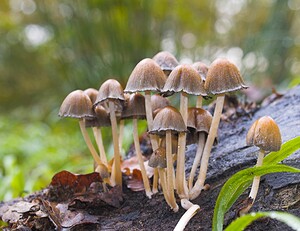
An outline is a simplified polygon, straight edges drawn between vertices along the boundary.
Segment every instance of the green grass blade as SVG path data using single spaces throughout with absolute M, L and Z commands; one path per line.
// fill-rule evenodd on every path
M 221 190 L 217 199 L 214 211 L 213 222 L 213 231 L 223 231 L 223 220 L 225 214 L 232 205 L 248 186 L 250 186 L 254 176 L 260 176 L 271 173 L 280 172 L 296 172 L 300 173 L 300 169 L 298 169 L 284 165 L 279 164 L 275 165 L 258 167 L 254 167 L 243 170 L 233 175 L 224 185 Z
M 276 164 L 279 162 L 280 162 L 292 154 L 299 149 L 300 149 L 300 136 L 297 137 L 292 139 L 283 144 L 280 150 L 276 152 L 272 152 L 267 155 L 264 159 L 263 161 L 263 165 L 269 165 Z
M 247 226 L 255 220 L 256 220 L 262 217 L 269 217 L 273 219 L 276 219 L 286 224 L 296 231 L 300 231 L 300 218 L 297 217 L 291 214 L 283 212 L 259 212 L 255 213 L 251 213 L 238 218 L 229 225 L 225 230 L 226 231 L 240 231 L 244 230 Z

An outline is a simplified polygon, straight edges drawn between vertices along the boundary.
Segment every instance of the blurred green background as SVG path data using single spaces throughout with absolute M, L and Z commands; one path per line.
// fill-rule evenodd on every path
M 262 1 L 242 0 L 180 0 L 176 1 L 164 0 L 91 0 L 87 1 L 75 0 L 5 0 L 0 2 L 0 200 L 8 200 L 13 197 L 22 196 L 46 186 L 50 181 L 53 174 L 63 169 L 79 173 L 85 173 L 92 170 L 92 160 L 81 136 L 77 121 L 70 119 L 60 120 L 57 115 L 61 103 L 66 95 L 74 89 L 98 88 L 108 78 L 116 78 L 125 86 L 126 80 L 137 62 L 146 57 L 152 57 L 161 50 L 166 50 L 174 54 L 181 63 L 191 63 L 195 61 L 202 61 L 209 65 L 216 57 L 227 57 L 239 67 L 247 83 L 253 87 L 246 93 L 250 100 L 258 101 L 271 92 L 271 86 L 282 91 L 300 83 L 300 0 L 266 0 Z M 108 150 L 110 145 L 110 135 L 105 135 L 105 142 Z M 125 136 L 124 149 L 130 144 L 130 137 Z M 130 130 L 130 124 L 125 128 Z

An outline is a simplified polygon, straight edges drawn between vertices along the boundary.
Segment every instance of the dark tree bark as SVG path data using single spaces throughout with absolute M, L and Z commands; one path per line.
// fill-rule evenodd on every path
M 237 107 L 231 108 L 226 108 L 227 112 L 233 108 L 234 114 L 226 113 L 220 124 L 218 141 L 219 143 L 213 149 L 209 164 L 208 173 L 206 182 L 211 186 L 210 190 L 202 192 L 200 196 L 192 202 L 199 204 L 201 209 L 192 219 L 187 225 L 186 230 L 211 230 L 213 211 L 216 199 L 222 186 L 230 176 L 242 169 L 249 167 L 254 166 L 257 158 L 258 148 L 245 146 L 245 138 L 248 130 L 253 122 L 260 117 L 267 115 L 271 116 L 277 123 L 281 131 L 283 143 L 295 137 L 300 135 L 300 85 L 289 91 L 283 96 L 268 104 L 258 109 L 253 113 L 248 113 L 242 108 Z M 70 230 L 173 230 L 173 229 L 185 211 L 181 207 L 178 213 L 173 213 L 166 204 L 161 194 L 155 195 L 152 199 L 148 199 L 143 192 L 132 192 L 124 186 L 124 201 L 120 208 L 115 208 L 108 205 L 84 211 L 84 207 L 79 209 L 82 213 L 91 217 L 92 222 L 75 226 Z M 258 195 L 251 211 L 269 211 L 273 210 L 286 211 L 300 217 L 300 178 L 299 174 L 286 173 L 269 174 L 262 177 Z M 278 221 L 265 218 L 255 222 L 247 229 L 252 230 L 290 230 L 286 225 Z M 229 224 L 235 218 L 236 214 L 237 204 L 243 200 L 248 196 L 250 189 L 247 189 L 230 210 L 226 213 L 225 220 L 225 226 Z M 187 148 L 186 157 L 187 174 L 188 176 L 196 149 L 196 145 L 192 145 Z M 291 166 L 300 168 L 300 149 L 298 151 L 282 162 Z M 12 205 L 23 199 L 0 204 L 0 218 L 7 210 L 8 205 Z M 31 195 L 23 200 L 31 202 L 34 198 L 43 196 L 43 191 Z M 47 230 L 55 228 L 50 226 Z

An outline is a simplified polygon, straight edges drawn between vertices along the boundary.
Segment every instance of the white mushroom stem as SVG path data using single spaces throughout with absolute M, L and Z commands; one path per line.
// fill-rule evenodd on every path
M 138 159 L 139 164 L 141 171 L 143 181 L 145 190 L 147 197 L 151 199 L 152 194 L 149 182 L 145 168 L 144 163 L 144 161 L 141 152 L 139 140 L 138 134 L 138 130 L 137 119 L 135 118 L 133 118 L 133 136 L 135 148 Z
M 85 124 L 85 119 L 80 119 L 79 122 L 80 128 L 84 139 L 94 159 L 94 160 L 97 164 L 98 165 L 103 165 L 103 164 L 99 156 L 99 155 L 93 145 L 86 129 Z
M 197 212 L 200 208 L 200 206 L 195 204 L 193 204 L 183 215 L 180 219 L 176 226 L 175 225 L 174 231 L 183 231 L 185 228 L 187 224 L 190 220 Z
M 99 127 L 92 127 L 95 138 L 100 154 L 100 158 L 103 163 L 103 164 L 107 166 L 107 159 L 105 150 L 103 142 L 102 133 L 101 128 Z
M 119 141 L 118 136 L 117 123 L 115 111 L 115 107 L 113 102 L 111 101 L 108 102 L 109 106 L 109 111 L 111 123 L 112 131 L 113 142 L 114 150 L 114 163 L 113 165 L 111 177 L 112 179 L 111 181 L 122 187 L 122 178 L 121 167 L 120 158 Z
M 185 157 L 186 137 L 186 133 L 179 133 L 178 142 L 177 166 L 176 173 L 176 186 L 177 192 L 180 198 L 187 198 L 188 196 L 188 192 L 186 183 L 185 172 Z M 187 93 L 181 92 L 180 97 L 180 112 L 182 116 L 184 122 L 187 127 L 187 121 L 188 101 Z
M 200 95 L 198 97 L 197 95 L 196 108 L 201 108 L 202 106 L 203 97 Z
M 217 134 L 218 126 L 219 124 L 224 102 L 225 95 L 223 94 L 224 95 L 220 95 L 217 97 L 215 109 L 211 125 L 202 156 L 199 175 L 194 187 L 192 189 L 189 194 L 189 198 L 192 200 L 196 198 L 200 195 L 202 189 L 203 189 L 206 177 L 209 159 L 212 147 Z
M 251 189 L 249 196 L 252 200 L 252 203 L 247 206 L 247 207 L 242 209 L 239 211 L 240 215 L 246 214 L 251 208 L 254 203 L 255 200 L 258 192 L 260 181 L 260 176 L 255 176 L 253 180 L 252 186 Z M 256 166 L 258 167 L 262 166 L 263 162 L 264 154 L 265 156 L 265 151 L 261 149 L 260 150 L 258 156 L 257 162 Z
M 174 192 L 174 180 L 173 176 L 174 172 L 173 164 L 172 147 L 172 135 L 171 130 L 167 130 L 166 133 L 166 150 L 167 168 L 167 177 L 168 195 L 171 206 L 174 212 L 177 212 L 178 210 L 178 206 L 176 203 Z
M 147 123 L 148 127 L 148 131 L 152 130 L 153 124 L 153 118 L 151 100 L 151 92 L 149 91 L 145 91 L 145 106 Z M 158 171 L 154 171 L 153 189 L 153 193 L 157 193 L 158 191 Z M 152 150 L 154 150 L 158 149 L 158 142 L 155 136 L 150 134 L 150 140 L 152 148 Z
M 198 145 L 195 157 L 190 174 L 189 179 L 188 186 L 189 184 L 189 190 L 191 190 L 193 186 L 193 184 L 195 173 L 200 162 L 202 155 L 205 142 L 205 134 L 204 132 L 200 132 L 199 134 Z

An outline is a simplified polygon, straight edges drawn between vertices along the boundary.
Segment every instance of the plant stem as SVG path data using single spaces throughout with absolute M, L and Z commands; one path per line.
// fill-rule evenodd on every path
M 139 164 L 141 171 L 143 181 L 145 190 L 147 197 L 151 199 L 152 193 L 150 187 L 149 181 L 147 176 L 144 164 L 144 161 L 141 152 L 139 140 L 138 134 L 138 130 L 137 119 L 135 118 L 133 118 L 133 135 L 135 148 L 139 163 Z
M 214 114 L 209 132 L 204 149 L 201 161 L 200 170 L 197 181 L 196 181 L 195 185 L 192 189 L 189 194 L 189 198 L 192 200 L 199 196 L 203 187 L 205 182 L 208 165 L 208 163 L 211 151 L 217 132 L 223 107 L 225 95 L 223 94 L 224 95 L 220 95 L 217 97 L 216 104 Z
M 205 133 L 201 132 L 200 131 L 199 135 L 197 151 L 195 157 L 192 168 L 190 173 L 189 180 L 189 190 L 191 190 L 193 186 L 193 184 L 195 173 L 200 162 L 202 155 L 205 142 Z
M 109 110 L 111 123 L 112 131 L 113 142 L 114 150 L 114 162 L 112 172 L 112 180 L 114 180 L 114 182 L 122 188 L 122 177 L 120 160 L 120 156 L 119 143 L 117 127 L 117 122 L 115 112 L 114 105 L 115 104 L 111 101 L 108 102 L 109 106 Z

